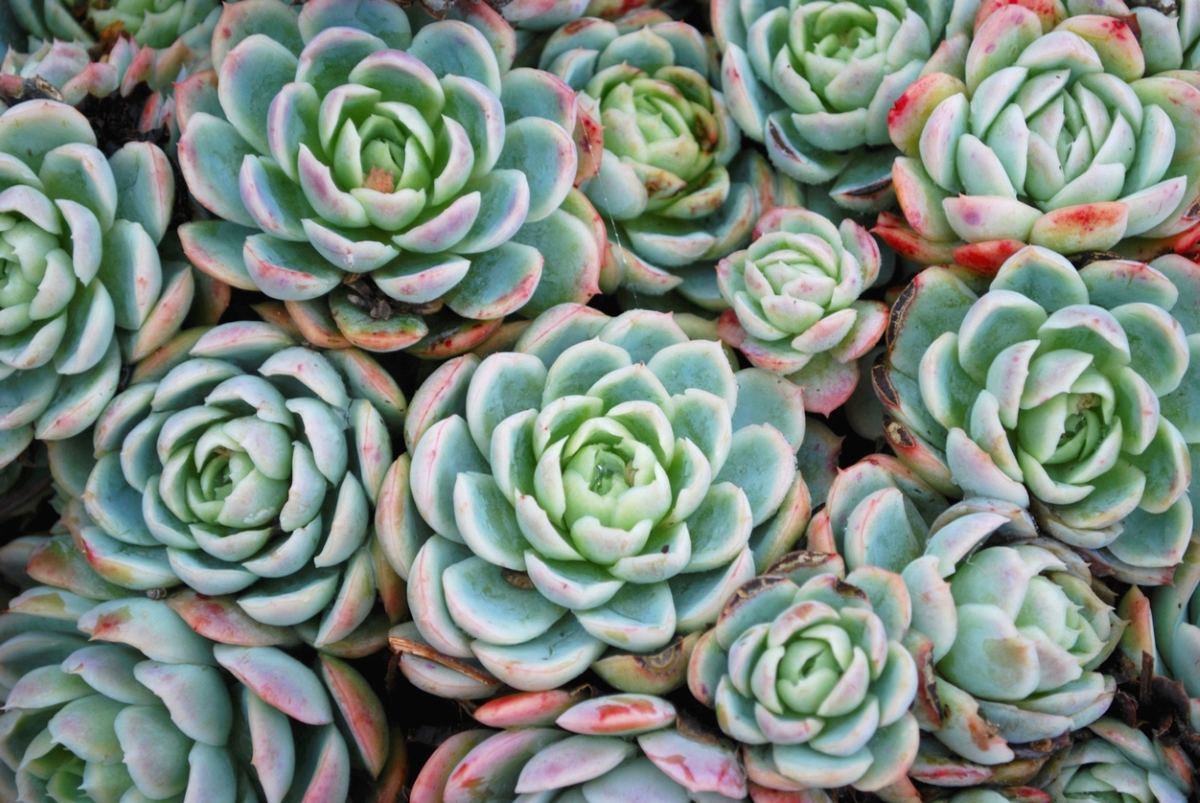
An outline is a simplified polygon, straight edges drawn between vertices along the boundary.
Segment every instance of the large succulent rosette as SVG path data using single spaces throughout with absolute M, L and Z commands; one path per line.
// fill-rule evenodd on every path
M 661 12 L 641 12 L 613 22 L 589 17 L 567 25 L 549 36 L 539 63 L 577 90 L 586 125 L 602 130 L 602 156 L 581 188 L 607 222 L 611 252 L 605 274 L 605 290 L 619 283 L 642 293 L 661 294 L 680 287 L 689 296 L 685 281 L 692 263 L 722 257 L 745 242 L 756 218 L 755 194 L 747 184 L 731 179 L 730 164 L 739 151 L 740 136 L 720 93 L 709 84 L 711 58 L 703 34 L 688 24 L 674 21 Z
M 762 575 L 741 586 L 727 603 L 715 627 L 702 637 L 691 657 L 688 682 L 694 697 L 715 708 L 721 730 L 744 745 L 743 756 L 749 778 L 760 786 L 785 792 L 853 786 L 863 791 L 877 791 L 902 780 L 917 754 L 920 730 L 909 709 L 918 689 L 917 665 L 902 645 L 910 623 L 913 605 L 899 574 L 865 566 L 847 575 L 838 556 L 799 551 L 786 556 Z
M 956 785 L 963 779 L 1027 782 L 1066 735 L 1095 721 L 1107 710 L 1115 691 L 1115 681 L 1096 670 L 1116 647 L 1124 624 L 1094 589 L 1089 567 L 1071 550 L 1050 539 L 1032 537 L 1038 533 L 1029 515 L 1000 500 L 971 499 L 949 508 L 931 524 L 921 555 L 903 565 L 902 576 L 913 601 L 911 634 L 906 644 L 923 676 L 914 710 L 922 728 L 938 741 L 924 746 L 911 774 L 926 783 Z M 868 556 L 894 566 L 902 566 L 915 545 L 904 544 L 898 550 L 882 543 L 868 545 Z M 951 760 L 942 755 L 943 747 L 959 758 Z M 1020 759 L 1008 771 L 999 766 Z M 887 539 L 884 528 L 874 536 Z
M 123 361 L 133 362 L 152 352 L 177 330 L 192 302 L 194 283 L 189 264 L 161 261 L 157 246 L 170 220 L 176 184 L 166 155 L 154 144 L 130 142 L 108 158 L 96 147 L 96 137 L 87 119 L 72 107 L 51 100 L 30 100 L 0 114 L 0 467 L 14 459 L 33 439 L 58 440 L 85 431 L 117 390 Z
M 206 47 L 205 38 L 211 34 L 213 24 L 219 15 L 220 4 L 215 0 L 84 0 L 78 3 L 67 0 L 12 0 L 11 7 L 21 25 L 34 37 L 49 41 L 54 39 L 92 43 L 107 30 L 117 29 L 134 37 L 138 44 L 158 48 L 168 48 L 182 39 L 191 46 Z
M 496 15 L 471 17 L 471 23 L 450 19 L 430 23 L 413 35 L 403 9 L 388 0 L 319 0 L 305 4 L 299 14 L 279 0 L 253 0 L 227 5 L 213 39 L 212 57 L 216 75 L 191 83 L 180 111 L 180 164 L 194 197 L 221 219 L 181 226 L 184 247 L 199 267 L 237 288 L 255 289 L 287 302 L 298 322 L 340 330 L 341 340 L 376 352 L 406 348 L 427 337 L 425 355 L 460 353 L 490 335 L 510 312 L 534 313 L 563 301 L 583 301 L 594 295 L 603 250 L 603 228 L 584 197 L 571 189 L 576 173 L 574 93 L 554 76 L 532 69 L 509 70 L 512 30 Z
M 348 637 L 367 618 L 390 572 L 374 544 L 372 509 L 392 459 L 391 430 L 399 430 L 405 401 L 394 381 L 365 353 L 352 349 L 322 354 L 299 346 L 281 330 L 267 323 L 244 322 L 221 325 L 202 335 L 160 379 L 135 383 L 115 398 L 95 426 L 94 445 L 97 459 L 82 496 L 87 518 L 76 526 L 77 538 L 99 575 L 134 591 L 185 585 L 209 596 L 237 594 L 236 602 L 251 619 L 272 626 L 315 625 L 314 643 L 319 647 Z
M 760 219 L 755 229 L 755 239 L 747 249 L 730 255 L 717 264 L 717 277 L 722 296 L 731 308 L 720 318 L 719 331 L 723 339 L 740 350 L 753 365 L 787 377 L 803 388 L 806 409 L 827 415 L 845 403 L 859 383 L 859 360 L 882 338 L 888 315 L 886 304 L 858 298 L 878 279 L 881 261 L 879 247 L 868 232 L 849 218 L 837 226 L 817 213 L 801 208 L 776 208 Z
M 1151 586 L 1168 582 L 1193 533 L 1189 446 L 1200 438 L 1193 411 L 1200 388 L 1200 366 L 1190 356 L 1200 324 L 1194 300 L 1200 296 L 1200 267 L 1182 257 L 1166 256 L 1151 263 L 1100 259 L 1077 270 L 1063 257 L 1041 248 L 1027 247 L 1006 261 L 984 292 L 977 295 L 950 270 L 934 268 L 919 274 L 893 307 L 887 358 L 876 366 L 875 386 L 889 414 L 884 429 L 898 456 L 945 495 L 1003 499 L 1031 509 L 1048 534 L 1081 549 L 1123 580 Z
M 896 155 L 888 135 L 888 115 L 894 103 L 917 78 L 928 71 L 960 69 L 968 37 L 962 30 L 970 20 L 952 19 L 953 4 L 945 0 L 926 3 L 805 0 L 712 0 L 712 27 L 722 54 L 721 81 L 733 117 L 748 137 L 764 144 L 773 163 L 785 173 L 806 184 L 821 184 L 839 205 L 858 212 L 877 211 L 893 202 L 889 169 Z
M 1194 784 L 1194 768 L 1186 753 L 1177 745 L 1169 745 L 1115 719 L 1106 717 L 1091 725 L 1086 735 L 1091 737 L 1072 746 L 1063 763 L 1043 787 L 1055 803 L 1136 801 L 1140 803 L 1184 803 L 1192 792 Z
M 409 799 L 416 803 L 504 803 L 532 799 L 582 799 L 600 801 L 641 799 L 679 801 L 744 801 L 747 797 L 747 778 L 731 746 L 694 725 L 664 699 L 646 695 L 610 695 L 588 700 L 585 692 L 561 690 L 512 695 L 493 700 L 476 709 L 472 716 L 489 729 L 475 729 L 456 734 L 441 744 L 416 777 Z
M 729 593 L 790 548 L 810 515 L 808 491 L 795 466 L 804 431 L 803 405 L 797 387 L 758 369 L 732 370 L 728 354 L 714 341 L 690 340 L 669 315 L 636 310 L 613 319 L 581 305 L 562 305 L 533 321 L 511 352 L 452 360 L 437 370 L 414 396 L 405 431 L 411 462 L 403 455 L 386 481 L 375 525 L 397 571 L 405 578 L 416 631 L 407 639 L 423 641 L 447 671 L 475 665 L 518 690 L 555 689 L 594 665 L 610 684 L 626 690 L 667 689 L 683 684 L 687 653 L 701 629 L 715 621 Z M 437 693 L 476 697 L 488 687 L 485 672 L 478 687 L 430 676 L 421 684 Z
M 1200 191 L 1200 89 L 1170 73 L 1146 78 L 1146 59 L 1127 19 L 1090 14 L 1067 17 L 1050 31 L 1036 12 L 1018 4 L 999 8 L 980 24 L 967 54 L 965 81 L 948 73 L 931 73 L 909 87 L 888 116 L 891 139 L 905 156 L 894 161 L 893 181 L 904 219 L 881 219 L 878 232 L 903 256 L 928 264 L 952 261 L 992 269 L 1025 243 L 1043 246 L 1065 254 L 1110 249 L 1126 238 L 1166 238 L 1195 224 L 1192 208 Z
M 0 719 L 0 795 L 21 803 L 49 800 L 90 802 L 167 800 L 240 801 L 298 799 L 346 801 L 356 768 L 365 768 L 367 779 L 360 789 L 386 789 L 395 772 L 384 772 L 387 762 L 402 760 L 403 744 L 391 744 L 382 705 L 362 676 L 340 659 L 319 655 L 312 669 L 285 652 L 271 647 L 245 648 L 217 645 L 198 635 L 164 602 L 135 598 L 98 602 L 60 590 L 38 585 L 13 600 L 11 611 L 0 617 L 0 677 L 5 697 L 5 712 Z

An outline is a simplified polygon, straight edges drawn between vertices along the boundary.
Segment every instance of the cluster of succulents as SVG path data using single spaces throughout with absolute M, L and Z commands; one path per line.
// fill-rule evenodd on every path
M 380 0 L 14 0 L 0 3 L 0 773 L 0 803 L 834 803 L 1182 803 L 1200 792 L 1200 547 L 1191 495 L 1200 466 L 1200 0 Z

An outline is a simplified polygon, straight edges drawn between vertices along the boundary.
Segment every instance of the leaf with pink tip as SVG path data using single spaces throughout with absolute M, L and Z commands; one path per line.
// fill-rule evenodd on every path
M 348 731 L 359 754 L 372 776 L 377 777 L 381 772 L 388 753 L 388 735 L 386 717 L 381 703 L 363 677 L 343 661 L 322 654 L 319 658 L 321 675 L 335 703 L 343 728 Z
M 745 774 L 733 750 L 724 742 L 689 738 L 677 730 L 666 729 L 638 736 L 637 742 L 647 757 L 663 772 L 694 794 L 708 792 L 734 799 L 743 799 L 747 793 Z
M 172 594 L 167 600 L 167 604 L 181 616 L 195 632 L 213 641 L 245 647 L 274 646 L 286 646 L 297 643 L 298 639 L 291 629 L 262 624 L 249 617 L 237 604 L 234 597 L 207 597 L 188 588 Z
M 247 211 L 240 197 L 238 176 L 245 156 L 257 156 L 256 151 L 237 131 L 231 124 L 206 113 L 197 113 L 191 119 L 178 144 L 178 159 L 189 190 L 196 200 L 219 217 L 244 226 L 255 226 L 254 220 Z
M 155 145 L 142 142 L 129 142 L 109 159 L 117 189 L 117 216 L 122 219 L 140 223 L 155 243 L 160 242 L 169 226 L 175 198 L 176 189 L 173 171 L 165 153 Z
M 295 81 L 311 84 L 322 97 L 334 88 L 351 82 L 349 77 L 356 65 L 372 54 L 387 48 L 385 42 L 368 30 L 355 27 L 337 26 L 316 30 L 315 35 L 309 36 L 294 72 Z
M 290 717 L 306 724 L 319 725 L 333 723 L 333 716 L 327 691 L 314 673 L 294 658 L 274 647 L 245 648 L 218 644 L 211 649 L 216 660 L 267 703 Z
M 510 796 L 514 793 L 519 774 L 524 765 L 542 749 L 565 738 L 566 734 L 554 729 L 535 728 L 505 731 L 489 738 L 474 749 L 456 766 L 447 779 L 443 793 L 444 803 L 484 803 L 489 800 Z
M 630 736 L 653 731 L 675 722 L 676 710 L 671 703 L 661 698 L 639 694 L 605 696 L 582 702 L 565 712 L 556 722 L 558 726 L 574 733 L 589 735 L 611 735 Z
M 149 658 L 166 663 L 189 663 L 210 665 L 214 663 L 211 643 L 193 632 L 182 619 L 163 602 L 142 598 L 128 598 L 98 604 L 79 619 L 78 628 L 96 641 L 106 641 L 130 645 L 139 650 Z
M 177 230 L 186 255 L 195 266 L 208 275 L 239 289 L 248 290 L 257 290 L 254 280 L 247 271 L 243 254 L 243 249 L 246 239 L 260 231 L 224 221 L 197 221 L 184 224 Z
M 443 803 L 443 793 L 446 783 L 459 765 L 476 747 L 497 733 L 494 731 L 475 729 L 452 735 L 438 747 L 427 761 L 413 783 L 409 799 L 415 803 Z
M 246 269 L 256 287 L 271 297 L 286 300 L 305 300 L 324 295 L 341 283 L 344 274 L 325 261 L 309 243 L 294 243 L 277 239 L 265 234 L 258 234 L 246 238 L 243 253 Z

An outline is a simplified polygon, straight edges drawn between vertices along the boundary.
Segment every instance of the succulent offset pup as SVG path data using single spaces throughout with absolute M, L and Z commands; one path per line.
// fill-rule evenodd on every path
M 884 430 L 898 457 L 943 494 L 953 497 L 982 496 L 1029 507 L 1048 534 L 1080 549 L 1124 581 L 1146 585 L 1167 584 L 1193 533 L 1193 506 L 1188 492 L 1193 444 L 1200 442 L 1194 407 L 1200 388 L 1200 362 L 1190 359 L 1200 327 L 1196 301 L 1200 296 L 1200 265 L 1173 254 L 1150 263 L 1098 259 L 1077 270 L 1065 258 L 1044 248 L 1026 247 L 1007 260 L 983 293 L 977 294 L 946 268 L 921 272 L 893 306 L 887 358 L 875 370 L 876 387 L 890 418 Z
M 320 353 L 299 346 L 277 326 L 256 322 L 236 322 L 209 329 L 160 379 L 135 383 L 115 398 L 97 423 L 93 439 L 98 460 L 87 479 L 83 499 L 87 517 L 77 533 L 89 561 L 103 578 L 136 591 L 186 585 L 205 595 L 236 595 L 237 604 L 254 620 L 271 626 L 315 624 L 314 644 L 319 647 L 346 638 L 367 619 L 390 572 L 377 548 L 370 526 L 373 506 L 393 456 L 389 431 L 399 429 L 406 403 L 395 383 L 371 357 L 355 349 Z
M 1196 222 L 1192 207 L 1200 195 L 1200 90 L 1186 80 L 1188 76 L 1170 72 L 1147 77 L 1146 56 L 1127 20 L 1093 14 L 1067 17 L 1051 29 L 1035 10 L 1016 4 L 993 7 L 978 29 L 967 55 L 965 78 L 945 72 L 927 75 L 909 87 L 893 108 L 888 123 L 891 139 L 904 154 L 893 166 L 893 179 L 903 218 L 881 217 L 878 233 L 903 256 L 928 265 L 953 261 L 991 271 L 1025 243 L 1042 246 L 1067 254 L 1110 249 L 1129 238 L 1165 239 L 1191 228 Z
M 86 118 L 71 106 L 49 100 L 32 100 L 16 105 L 0 116 L 0 467 L 9 463 L 34 439 L 57 440 L 77 435 L 89 427 L 117 390 L 123 363 L 142 359 L 174 335 L 192 305 L 194 285 L 191 267 L 183 262 L 162 262 L 157 248 L 169 225 L 176 187 L 169 161 L 161 149 L 149 143 L 131 142 L 106 159 Z
M 724 312 L 717 328 L 724 340 L 740 350 L 753 365 L 784 376 L 803 388 L 806 409 L 827 415 L 847 402 L 860 378 L 858 360 L 877 344 L 887 323 L 887 305 L 858 297 L 878 279 L 881 259 L 878 245 L 866 230 L 847 218 L 837 227 L 826 218 L 803 208 L 776 208 L 758 220 L 752 245 L 723 259 L 717 266 L 718 285 L 731 310 Z
M 531 799 L 581 799 L 604 801 L 643 799 L 671 801 L 746 801 L 748 781 L 732 746 L 690 723 L 669 701 L 647 695 L 611 695 L 588 699 L 583 690 L 560 690 L 502 696 L 474 710 L 474 719 L 491 729 L 466 730 L 445 740 L 425 764 L 413 784 L 410 799 L 415 803 L 490 800 L 500 803 Z
M 1066 803 L 1099 800 L 1134 799 L 1148 803 L 1184 803 L 1194 790 L 1194 769 L 1186 753 L 1177 745 L 1169 745 L 1115 719 L 1106 717 L 1091 725 L 1085 734 L 1093 738 L 1075 742 L 1060 768 L 1044 787 L 1054 801 Z
M 513 31 L 497 15 L 471 19 L 485 31 L 453 19 L 432 22 L 413 34 L 403 9 L 389 0 L 314 0 L 297 12 L 278 0 L 247 0 L 227 5 L 213 37 L 212 58 L 217 80 L 196 83 L 181 121 L 180 163 L 194 198 L 224 221 L 192 222 L 179 229 L 185 249 L 198 267 L 238 288 L 255 289 L 287 302 L 299 324 L 308 319 L 329 323 L 350 344 L 378 352 L 407 348 L 430 335 L 427 357 L 463 352 L 491 334 L 510 312 L 534 313 L 563 301 L 585 301 L 595 293 L 604 239 L 593 209 L 572 187 L 577 171 L 574 93 L 553 75 L 532 69 L 508 70 L 513 52 L 493 48 Z
M 397 571 L 407 580 L 410 606 L 418 633 L 450 670 L 471 660 L 514 689 L 541 690 L 559 687 L 594 665 L 611 685 L 628 690 L 673 688 L 683 682 L 683 661 L 668 678 L 655 677 L 640 656 L 679 648 L 678 634 L 694 634 L 715 620 L 730 593 L 790 548 L 809 519 L 809 498 L 794 457 L 804 435 L 804 410 L 798 388 L 756 368 L 735 371 L 718 342 L 690 339 L 668 315 L 638 311 L 612 318 L 578 305 L 563 305 L 534 320 L 511 352 L 452 360 L 437 370 L 414 397 L 405 428 L 412 463 L 386 480 L 376 530 Z M 455 675 L 444 682 L 453 693 L 475 695 Z M 435 678 L 425 685 L 436 693 L 449 694 Z
M 737 590 L 726 605 L 715 627 L 701 638 L 690 660 L 688 683 L 693 696 L 715 709 L 722 731 L 742 744 L 747 774 L 758 785 L 783 792 L 851 786 L 862 791 L 877 791 L 902 781 L 918 752 L 919 736 L 917 721 L 909 711 L 918 687 L 917 666 L 902 644 L 913 616 L 912 600 L 899 574 L 865 566 L 847 575 L 837 555 L 793 552 Z
M 774 165 L 802 183 L 820 185 L 841 207 L 858 212 L 877 212 L 894 202 L 889 173 L 896 155 L 888 134 L 888 115 L 896 100 L 917 78 L 932 71 L 960 72 L 968 40 L 966 12 L 972 4 L 938 0 L 918 3 L 809 0 L 712 0 L 712 26 L 722 56 L 721 81 L 732 115 L 747 137 L 764 144 Z
M 337 658 L 319 655 L 314 670 L 283 651 L 269 647 L 245 648 L 216 644 L 194 633 L 165 602 L 135 598 L 97 601 L 41 585 L 18 596 L 0 620 L 0 672 L 8 694 L 0 724 L 0 796 L 23 803 L 58 799 L 94 803 L 121 800 L 281 801 L 285 799 L 346 800 L 356 768 L 366 768 L 368 785 L 382 789 L 394 775 L 384 767 L 395 759 L 382 704 L 356 670 Z

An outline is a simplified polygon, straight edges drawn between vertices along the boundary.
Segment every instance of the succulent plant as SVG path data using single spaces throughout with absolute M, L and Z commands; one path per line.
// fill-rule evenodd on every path
M 702 636 L 690 659 L 688 687 L 696 698 L 715 709 L 721 730 L 741 743 L 748 777 L 760 786 L 785 792 L 852 786 L 863 791 L 877 791 L 903 780 L 918 751 L 918 722 L 908 711 L 918 689 L 917 665 L 902 645 L 910 623 L 913 603 L 899 574 L 865 566 L 847 575 L 839 556 L 798 551 L 786 556 L 760 576 L 739 587 L 726 605 L 715 627 Z
M 722 55 L 721 81 L 732 115 L 747 137 L 764 144 L 774 165 L 802 183 L 821 185 L 839 205 L 860 212 L 876 212 L 893 202 L 889 170 L 896 155 L 888 135 L 888 114 L 896 100 L 920 75 L 941 70 L 960 72 L 970 21 L 947 0 L 926 3 L 806 0 L 712 0 L 712 28 Z
M 133 36 L 138 44 L 158 48 L 167 48 L 182 39 L 190 45 L 203 46 L 220 12 L 218 0 L 84 0 L 78 3 L 67 0 L 12 0 L 11 7 L 18 21 L 32 36 L 42 40 L 78 41 L 90 44 L 106 32 L 119 31 Z
M 577 90 L 585 125 L 602 132 L 602 141 L 590 145 L 603 150 L 581 187 L 608 225 L 610 252 L 605 274 L 606 291 L 619 283 L 642 293 L 661 294 L 680 287 L 694 263 L 714 260 L 743 245 L 759 211 L 753 187 L 730 176 L 731 163 L 739 151 L 740 135 L 719 92 L 710 85 L 710 55 L 703 35 L 690 25 L 673 20 L 661 11 L 642 11 L 612 22 L 595 18 L 580 19 L 552 33 L 542 51 L 539 64 Z
M 353 765 L 364 767 L 372 779 L 392 780 L 384 764 L 402 759 L 403 744 L 391 744 L 383 707 L 362 676 L 340 659 L 319 655 L 312 669 L 284 651 L 269 647 L 245 648 L 217 645 L 194 633 L 166 603 L 138 597 L 98 602 L 47 586 L 36 586 L 12 600 L 11 612 L 0 615 L 0 650 L 5 711 L 0 720 L 0 796 L 21 803 L 49 800 L 95 801 L 192 800 L 217 801 L 348 800 Z
M 1193 766 L 1185 753 L 1177 746 L 1168 746 L 1115 719 L 1105 717 L 1087 728 L 1090 739 L 1075 742 L 1061 768 L 1044 788 L 1055 803 L 1136 801 L 1140 803 L 1182 803 L 1188 799 L 1193 787 Z
M 1110 249 L 1126 238 L 1165 238 L 1191 228 L 1196 222 L 1192 208 L 1200 191 L 1200 89 L 1170 73 L 1146 78 L 1146 58 L 1127 19 L 1087 13 L 1068 17 L 1049 30 L 1040 14 L 1020 4 L 996 6 L 978 27 L 967 55 L 965 81 L 948 73 L 931 73 L 908 87 L 888 119 L 891 139 L 905 155 L 895 161 L 892 178 L 905 221 L 886 219 L 876 230 L 903 256 L 928 264 L 952 261 L 993 269 L 1024 244 L 1040 245 L 1065 254 Z
M 939 491 L 949 496 L 983 496 L 1030 507 L 1047 533 L 1080 549 L 1125 581 L 1150 586 L 1165 583 L 1181 558 L 1193 531 L 1189 447 L 1200 438 L 1192 410 L 1200 388 L 1200 364 L 1189 359 L 1200 324 L 1194 301 L 1200 297 L 1200 266 L 1174 254 L 1146 263 L 1102 258 L 1077 270 L 1063 257 L 1040 247 L 1026 247 L 1007 260 L 982 294 L 977 294 L 948 269 L 928 269 L 917 276 L 893 307 L 887 356 L 873 377 L 890 419 L 884 429 L 898 456 Z
M 1191 727 L 1200 731 L 1200 595 L 1195 592 L 1200 583 L 1200 545 L 1190 544 L 1175 573 L 1172 584 L 1153 589 L 1150 594 L 1149 621 L 1144 636 L 1149 643 L 1141 648 L 1158 661 L 1157 671 L 1180 682 L 1189 698 L 1189 711 Z M 1134 665 L 1140 667 L 1142 662 L 1134 659 Z
M 20 97 L 25 88 L 21 82 L 40 81 L 59 92 L 59 100 L 77 107 L 86 97 L 104 98 L 118 91 L 123 98 L 128 96 L 143 81 L 159 95 L 146 103 L 165 103 L 160 90 L 169 90 L 172 82 L 183 74 L 187 66 L 198 66 L 193 53 L 183 46 L 163 50 L 137 45 L 131 36 L 120 36 L 113 44 L 103 61 L 92 61 L 87 44 L 80 42 L 43 42 L 27 54 L 9 50 L 0 66 L 0 89 L 5 95 Z M 157 127 L 162 122 L 151 119 L 148 128 Z
M 512 351 L 456 358 L 437 369 L 414 396 L 404 428 L 408 451 L 385 481 L 375 527 L 396 571 L 408 581 L 409 604 L 419 636 L 451 676 L 425 684 L 433 693 L 474 696 L 487 686 L 487 674 L 517 689 L 537 691 L 559 687 L 593 665 L 609 683 L 624 690 L 666 689 L 683 684 L 686 654 L 700 629 L 715 621 L 728 594 L 790 549 L 809 518 L 809 493 L 796 468 L 796 451 L 805 436 L 803 407 L 797 387 L 757 368 L 734 372 L 729 357 L 715 341 L 691 340 L 667 314 L 635 311 L 613 318 L 579 305 L 562 305 L 543 314 L 523 332 Z M 476 666 L 477 684 L 463 686 L 455 667 Z
M 286 301 L 295 318 L 323 323 L 351 344 L 377 352 L 407 348 L 428 337 L 423 347 L 442 356 L 467 350 L 489 336 L 510 312 L 534 313 L 564 301 L 584 301 L 595 293 L 603 246 L 603 229 L 586 199 L 571 188 L 577 171 L 574 94 L 554 76 L 533 69 L 508 70 L 511 54 L 492 45 L 513 33 L 498 15 L 472 18 L 484 31 L 454 18 L 432 22 L 413 35 L 403 9 L 389 0 L 315 0 L 298 13 L 279 0 L 251 0 L 226 6 L 212 41 L 214 74 L 197 75 L 180 102 L 180 165 L 196 200 L 223 220 L 192 222 L 180 228 L 185 249 L 199 267 L 227 283 Z
M 566 798 L 596 800 L 644 799 L 683 801 L 735 801 L 747 799 L 747 779 L 731 745 L 700 730 L 664 699 L 640 694 L 609 695 L 590 699 L 581 691 L 556 690 L 500 697 L 476 709 L 473 716 L 489 729 L 469 730 L 453 735 L 439 746 L 414 781 L 410 798 L 415 803 L 509 803 L 516 800 Z
M 1088 566 L 1071 550 L 1047 538 L 1032 538 L 1037 532 L 1029 515 L 1001 501 L 974 499 L 952 506 L 933 523 L 920 555 L 903 568 L 902 576 L 913 601 L 911 636 L 906 644 L 923 675 L 914 711 L 923 729 L 967 762 L 988 767 L 1014 761 L 1016 746 L 1062 737 L 1097 720 L 1107 710 L 1116 688 L 1114 680 L 1096 670 L 1115 648 L 1124 624 L 1093 588 Z M 913 549 L 907 543 L 898 548 L 868 544 L 869 558 L 887 557 L 879 562 L 901 564 Z M 933 771 L 913 775 L 929 783 L 958 783 Z
M 94 569 L 109 581 L 137 591 L 184 584 L 207 596 L 236 594 L 237 605 L 256 622 L 277 626 L 316 624 L 316 647 L 346 639 L 367 617 L 389 572 L 370 528 L 372 509 L 393 456 L 389 430 L 399 430 L 406 402 L 392 378 L 370 357 L 354 348 L 325 354 L 298 346 L 285 332 L 267 323 L 241 322 L 220 325 L 202 335 L 159 380 L 136 382 L 114 399 L 97 423 L 94 436 L 95 462 L 82 495 L 87 519 L 77 525 L 77 537 Z
M 0 466 L 10 463 L 35 437 L 55 441 L 78 434 L 89 426 L 117 390 L 122 362 L 138 361 L 162 344 L 178 329 L 191 304 L 195 288 L 190 265 L 162 260 L 157 249 L 170 219 L 175 189 L 171 167 L 163 151 L 150 143 L 130 142 L 108 158 L 96 148 L 96 137 L 87 119 L 72 107 L 52 100 L 29 100 L 0 115 L 0 336 Z
M 496 7 L 508 22 L 516 27 L 536 31 L 551 31 L 565 24 L 584 17 L 617 18 L 644 6 L 650 5 L 651 0 L 487 0 L 490 4 Z
M 746 250 L 735 252 L 717 264 L 717 277 L 723 299 L 732 307 L 721 316 L 719 330 L 723 339 L 741 351 L 755 366 L 783 375 L 803 388 L 806 408 L 826 415 L 846 403 L 858 384 L 860 358 L 881 339 L 889 316 L 886 304 L 858 298 L 878 279 L 881 261 L 879 247 L 868 232 L 849 218 L 837 226 L 815 212 L 799 208 L 776 208 L 763 216 L 755 227 L 754 240 Z

